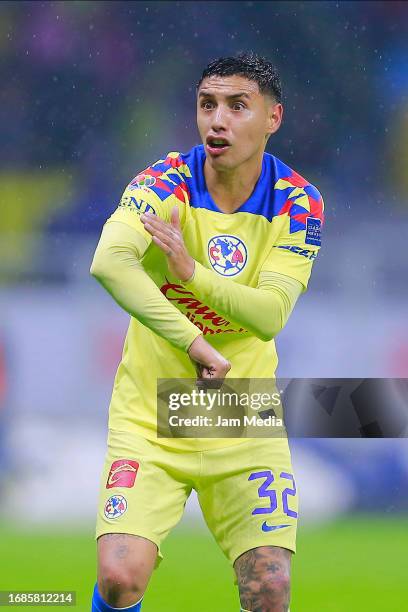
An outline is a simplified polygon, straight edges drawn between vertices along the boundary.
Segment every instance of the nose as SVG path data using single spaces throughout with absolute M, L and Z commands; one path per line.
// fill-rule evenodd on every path
M 211 126 L 214 131 L 221 131 L 226 129 L 226 114 L 225 109 L 223 106 L 219 105 L 216 109 L 212 116 L 212 126 Z

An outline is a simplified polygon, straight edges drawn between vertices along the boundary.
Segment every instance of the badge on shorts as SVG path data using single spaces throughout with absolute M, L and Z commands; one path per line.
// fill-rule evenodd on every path
M 117 518 L 125 513 L 127 509 L 127 502 L 124 496 L 120 495 L 112 495 L 107 501 L 105 505 L 104 512 L 105 516 L 109 519 L 113 519 Z
M 306 236 L 305 243 L 317 246 L 321 246 L 321 220 L 313 217 L 307 217 L 306 224 Z
M 136 461 L 125 459 L 121 459 L 112 463 L 106 485 L 106 489 L 117 487 L 132 488 L 134 485 L 136 477 L 139 467 L 139 463 Z

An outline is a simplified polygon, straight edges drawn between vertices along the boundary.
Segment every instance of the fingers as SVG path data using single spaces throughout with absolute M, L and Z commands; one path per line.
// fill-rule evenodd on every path
M 173 252 L 170 246 L 163 242 L 157 237 L 156 236 L 152 236 L 152 241 L 169 257 L 173 255 Z
M 145 213 L 141 215 L 141 219 L 146 229 L 149 228 L 148 230 L 151 234 L 152 231 L 165 233 L 170 236 L 180 236 L 181 230 L 179 223 L 177 227 L 171 223 L 166 222 L 156 215 L 149 213 Z M 178 219 L 178 212 L 177 214 L 177 221 Z M 173 210 L 172 212 L 172 218 L 173 216 Z
M 169 239 L 178 240 L 180 239 L 180 234 L 170 225 L 164 222 L 153 215 L 149 216 L 145 215 L 141 215 L 141 219 L 144 224 L 145 229 L 151 234 L 159 236 L 160 238 L 165 236 Z
M 209 366 L 202 366 L 197 372 L 198 375 L 196 384 L 198 388 L 209 389 L 217 389 L 221 388 L 224 382 L 226 375 L 231 368 L 231 364 L 226 360 L 222 364 L 218 364 Z
M 212 375 L 208 376 L 203 372 L 201 377 L 197 378 L 196 384 L 197 388 L 205 390 L 210 389 L 217 389 L 221 388 L 224 382 L 224 378 L 217 378 Z
M 167 254 L 177 252 L 182 247 L 183 243 L 179 232 L 170 225 L 157 218 L 155 215 L 147 215 L 140 215 L 145 228 L 152 236 L 153 241 Z

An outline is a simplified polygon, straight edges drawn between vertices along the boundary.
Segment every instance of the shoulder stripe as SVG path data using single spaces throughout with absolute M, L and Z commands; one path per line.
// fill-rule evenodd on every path
M 306 222 L 308 217 L 313 217 L 318 219 L 323 223 L 324 219 L 323 206 L 323 201 L 318 190 L 296 172 L 292 171 L 287 175 L 279 178 L 276 182 L 274 187 L 275 193 L 274 214 L 279 215 L 289 215 L 290 219 L 290 233 L 306 229 Z
M 189 197 L 189 190 L 183 174 L 186 176 L 190 175 L 189 170 L 179 152 L 173 152 L 168 154 L 166 158 L 157 161 L 147 168 L 134 179 L 130 185 L 140 186 L 140 177 L 144 177 L 145 186 L 159 197 L 162 202 L 172 195 L 185 204 Z

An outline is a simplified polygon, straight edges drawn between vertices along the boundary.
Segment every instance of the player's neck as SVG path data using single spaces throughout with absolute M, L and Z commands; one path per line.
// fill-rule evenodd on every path
M 204 165 L 204 174 L 207 188 L 212 198 L 220 210 L 227 214 L 231 214 L 241 206 L 251 196 L 262 170 L 262 156 L 238 167 L 230 171 L 217 171 L 211 166 L 207 159 Z

